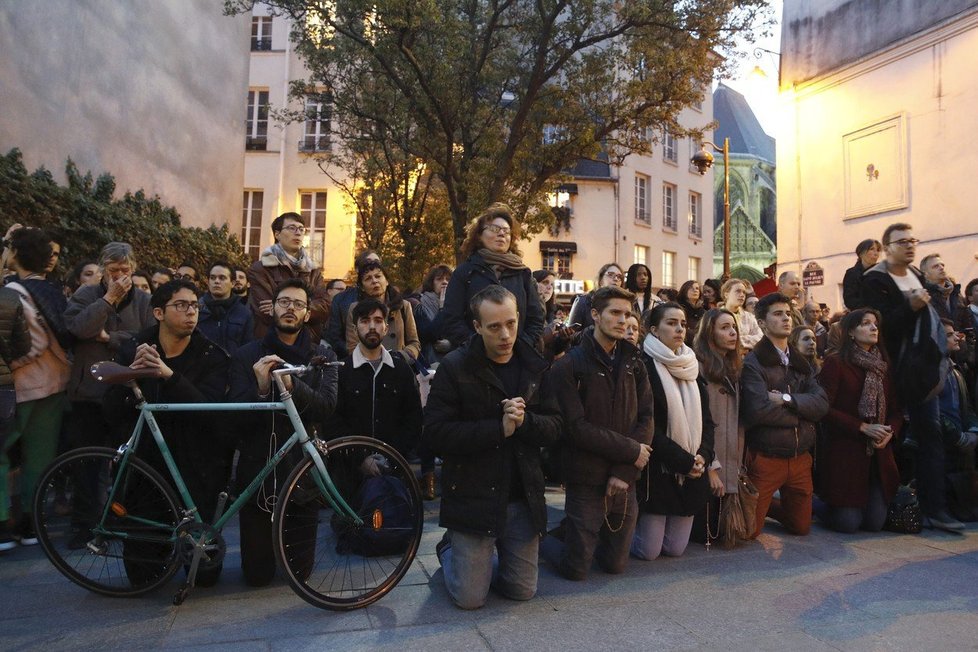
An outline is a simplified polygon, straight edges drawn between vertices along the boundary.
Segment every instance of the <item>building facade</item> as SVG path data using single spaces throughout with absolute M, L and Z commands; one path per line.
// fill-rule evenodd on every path
M 972 145 L 978 89 L 975 79 L 978 44 L 978 2 L 971 0 L 913 3 L 890 0 L 875 2 L 786 0 L 784 4 L 780 80 L 784 119 L 777 136 L 778 265 L 780 270 L 810 271 L 814 280 L 822 270 L 823 284 L 809 287 L 810 296 L 837 308 L 842 307 L 841 286 L 844 271 L 855 263 L 855 246 L 865 238 L 879 239 L 889 223 L 910 222 L 919 240 L 917 261 L 930 253 L 941 253 L 952 275 L 964 283 L 978 275 L 978 236 L 971 192 L 978 151 Z
M 306 238 L 306 248 L 313 260 L 322 267 L 327 278 L 345 276 L 352 266 L 356 236 L 356 220 L 343 194 L 318 166 L 315 156 L 333 146 L 330 136 L 329 97 L 324 93 L 313 93 L 300 100 L 289 98 L 289 81 L 308 78 L 308 74 L 289 39 L 290 22 L 286 17 L 270 15 L 267 6 L 256 4 L 250 16 L 250 71 L 246 98 L 242 97 L 240 112 L 247 117 L 236 141 L 244 152 L 244 177 L 240 226 L 240 238 L 246 252 L 253 258 L 272 243 L 271 222 L 279 214 L 290 211 L 299 213 L 308 219 L 309 229 Z M 274 109 L 304 110 L 308 118 L 304 121 L 282 123 L 274 119 Z
M 180 211 L 184 226 L 237 225 L 241 214 L 241 184 L 245 170 L 239 137 L 245 119 L 240 100 L 247 88 L 248 20 L 223 16 L 221 4 L 204 0 L 164 0 L 133 5 L 92 0 L 47 0 L 43 2 L 0 2 L 0 43 L 4 44 L 0 65 L 0 96 L 4 113 L 0 123 L 0 151 L 21 148 L 28 170 L 44 165 L 63 183 L 66 158 L 71 158 L 82 172 L 111 173 L 120 191 L 142 189 Z
M 561 187 L 554 200 L 560 216 L 556 230 L 540 233 L 522 247 L 526 264 L 533 269 L 552 269 L 561 280 L 558 285 L 562 296 L 582 291 L 593 284 L 599 268 L 605 263 L 616 262 L 626 269 L 633 263 L 644 263 L 651 269 L 654 287 L 678 288 L 688 279 L 703 280 L 711 276 L 713 264 L 713 171 L 701 176 L 689 162 L 700 146 L 690 138 L 676 138 L 667 133 L 651 135 L 652 145 L 649 155 L 629 155 L 621 166 L 609 164 L 608 160 L 582 161 L 573 171 L 573 180 Z M 680 124 L 687 127 L 703 127 L 713 120 L 712 96 L 706 92 L 701 105 L 684 109 L 679 117 Z

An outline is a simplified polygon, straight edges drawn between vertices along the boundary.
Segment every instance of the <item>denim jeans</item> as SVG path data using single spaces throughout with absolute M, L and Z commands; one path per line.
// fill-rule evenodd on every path
M 918 495 L 922 511 L 925 515 L 934 515 L 946 509 L 944 444 L 940 427 L 939 398 L 935 397 L 926 403 L 907 407 L 912 433 L 917 444 L 916 461 L 916 474 Z
M 506 520 L 501 537 L 482 536 L 452 530 L 448 531 L 450 543 L 440 557 L 447 589 L 454 603 L 462 609 L 477 609 L 484 605 L 491 586 L 505 597 L 515 600 L 529 600 L 536 594 L 538 575 L 539 535 L 533 527 L 528 506 L 523 500 L 508 503 Z

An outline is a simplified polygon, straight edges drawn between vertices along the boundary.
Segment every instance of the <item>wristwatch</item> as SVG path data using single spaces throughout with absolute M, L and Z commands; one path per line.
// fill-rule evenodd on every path
M 788 393 L 783 393 L 782 395 L 782 399 L 785 405 L 791 404 L 792 400 L 792 396 Z

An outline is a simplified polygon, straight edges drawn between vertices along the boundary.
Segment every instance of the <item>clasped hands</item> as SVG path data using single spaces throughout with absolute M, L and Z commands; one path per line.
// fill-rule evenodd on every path
M 158 376 L 165 379 L 169 379 L 173 374 L 173 370 L 165 364 L 156 346 L 144 343 L 137 345 L 134 360 L 130 366 L 131 369 L 152 369 L 156 371 Z
M 514 434 L 516 429 L 523 424 L 525 417 L 526 404 L 524 397 L 516 397 L 511 399 L 505 399 L 501 401 L 503 413 L 502 422 L 504 437 L 508 438 Z
M 875 449 L 880 449 L 886 446 L 892 438 L 893 434 L 892 427 L 882 424 L 875 424 L 865 423 L 860 426 L 860 432 L 869 438 L 872 445 Z

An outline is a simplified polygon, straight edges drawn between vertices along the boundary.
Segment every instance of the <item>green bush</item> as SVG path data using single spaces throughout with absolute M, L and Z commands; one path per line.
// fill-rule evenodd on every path
M 0 234 L 15 223 L 43 228 L 55 233 L 63 243 L 62 264 L 66 272 L 75 262 L 88 258 L 95 259 L 103 246 L 110 241 L 124 241 L 133 245 L 139 268 L 175 267 L 186 260 L 202 271 L 208 262 L 221 259 L 244 266 L 249 263 L 237 239 L 225 225 L 205 228 L 181 227 L 179 213 L 172 207 L 164 205 L 158 196 L 147 198 L 143 191 L 128 192 L 120 199 L 114 199 L 116 186 L 114 177 L 106 172 L 94 179 L 90 171 L 83 175 L 69 157 L 66 166 L 67 186 L 57 184 L 49 170 L 42 167 L 28 174 L 20 150 L 15 148 L 0 157 Z

